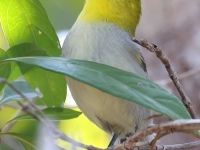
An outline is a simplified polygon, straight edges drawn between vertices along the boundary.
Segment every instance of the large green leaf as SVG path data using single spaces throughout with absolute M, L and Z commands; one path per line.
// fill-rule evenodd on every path
M 47 54 L 53 56 L 60 56 L 61 52 L 59 41 L 55 32 L 53 28 L 43 7 L 39 1 L 40 0 L 1 0 L 0 3 L 0 17 L 3 30 L 8 41 L 10 46 L 11 47 L 18 44 L 26 42 L 32 43 L 38 45 L 46 50 Z
M 7 79 L 9 77 L 11 69 L 11 65 L 9 64 L 0 64 L 0 78 L 4 78 Z M 0 60 L 4 60 L 4 59 L 8 58 L 4 50 L 0 49 Z M 6 83 L 1 83 L 0 81 L 0 93 L 3 88 L 5 84 Z
M 4 1 L 0 1 L 0 16 L 2 27 L 5 33 L 7 39 L 9 43 L 13 47 L 8 50 L 7 54 L 11 57 L 33 56 L 44 55 L 40 53 L 42 49 L 47 55 L 56 56 L 60 56 L 61 52 L 59 43 L 58 38 L 50 22 L 44 9 L 38 0 L 8 0 Z M 64 76 L 38 68 L 31 68 L 27 66 L 29 68 L 23 69 L 26 67 L 20 65 L 20 69 L 22 72 L 26 80 L 33 89 L 39 88 L 42 93 L 44 97 L 40 99 L 43 103 L 49 107 L 53 106 L 60 107 L 65 100 L 66 94 L 66 81 Z M 12 73 L 9 79 L 13 80 L 17 78 L 20 74 L 18 67 L 12 65 Z M 34 46 L 30 44 L 30 43 L 38 45 L 39 47 Z M 30 42 L 23 44 L 25 42 Z
M 33 98 L 37 98 L 38 96 L 38 94 L 26 83 L 28 82 L 22 81 L 16 81 L 12 83 L 10 83 L 28 98 L 32 99 Z M 6 86 L 4 90 L 3 89 L 3 93 L 1 97 L 0 95 L 0 106 L 4 104 L 5 103 L 15 100 L 21 100 L 25 99 L 23 98 L 17 93 L 9 86 Z
M 76 118 L 82 113 L 80 112 L 66 108 L 47 108 L 42 110 L 41 110 L 45 115 L 46 116 L 52 121 L 67 120 L 71 119 Z M 16 120 L 14 121 L 27 120 L 34 120 L 36 119 L 31 116 L 27 114 L 22 114 L 24 115 L 21 115 L 17 117 L 12 119 L 11 121 Z M 39 116 L 40 116 L 39 112 L 34 112 Z
M 38 48 L 34 49 L 33 50 L 33 46 L 27 47 L 23 45 L 21 47 L 19 46 L 16 47 L 15 45 L 27 42 L 37 45 L 43 50 L 45 51 L 47 55 L 56 56 L 60 56 L 61 51 L 58 38 L 50 22 L 44 9 L 39 0 L 2 0 L 0 3 L 0 17 L 3 29 L 6 37 L 10 45 L 11 46 L 15 46 L 10 49 L 12 52 L 12 57 L 21 57 L 27 54 L 32 56 L 36 55 Z M 63 103 L 65 99 L 66 95 L 66 81 L 64 76 L 60 75 L 47 71 L 38 68 L 34 68 L 27 72 L 22 72 L 29 85 L 34 89 L 38 87 L 44 96 L 39 102 L 43 103 L 49 107 L 54 106 L 60 107 Z M 19 70 L 15 65 L 15 70 L 12 70 L 11 79 L 15 78 L 20 75 Z M 26 51 L 27 49 L 32 50 L 32 53 L 27 53 Z M 21 66 L 20 70 L 22 70 Z
M 54 57 L 29 57 L 25 58 L 14 58 L 6 60 L 8 61 L 15 61 L 30 64 L 49 70 L 59 73 L 63 74 L 92 86 L 105 92 L 113 95 L 133 102 L 148 108 L 165 115 L 174 120 L 183 118 L 184 119 L 191 118 L 187 111 L 183 105 L 175 96 L 159 86 L 153 82 L 145 78 L 129 72 L 123 71 L 119 69 L 104 65 L 92 62 L 62 58 Z M 2 62 L 5 63 L 6 61 Z
M 44 104 L 49 107 L 54 106 L 59 107 L 64 103 L 66 96 L 66 83 L 65 76 L 39 68 L 25 64 L 19 64 L 20 69 L 24 76 L 24 77 L 29 84 L 33 89 L 39 88 L 39 89 L 43 95 L 43 97 L 39 99 L 41 100 L 36 102 L 38 104 Z M 24 43 L 12 47 L 6 52 L 7 54 L 10 58 L 14 57 L 31 56 L 42 56 L 46 55 L 44 50 L 37 46 L 33 44 L 29 43 Z M 16 68 L 16 72 L 18 71 Z M 15 69 L 11 70 L 14 71 L 14 70 Z

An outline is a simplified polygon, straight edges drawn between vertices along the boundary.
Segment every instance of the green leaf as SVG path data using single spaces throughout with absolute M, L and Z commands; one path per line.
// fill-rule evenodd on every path
M 46 54 L 45 50 L 41 48 L 36 45 L 29 43 L 24 43 L 17 45 L 10 48 L 6 51 L 7 56 L 10 58 L 17 57 L 34 56 L 46 56 Z M 11 66 L 11 72 L 9 78 L 7 79 L 11 82 L 15 80 L 19 77 L 22 76 L 21 70 L 20 69 L 16 63 L 12 63 Z M 34 67 L 29 65 L 24 64 L 20 64 L 20 66 L 24 66 L 21 68 L 23 68 L 22 72 L 24 73 L 31 70 Z
M 46 56 L 46 52 L 44 50 L 37 46 L 33 44 L 29 43 L 24 43 L 17 45 L 10 48 L 6 51 L 7 56 L 10 58 L 18 57 L 33 56 Z M 11 66 L 11 73 L 8 79 L 11 82 L 15 80 L 19 77 L 23 75 L 22 74 L 21 71 L 19 67 L 16 63 L 12 63 Z M 22 69 L 23 73 L 24 73 L 32 69 L 34 67 L 29 65 L 24 64 L 20 64 L 22 67 L 23 65 L 23 71 Z
M 53 137 L 51 133 L 47 133 L 43 135 L 37 136 L 37 141 L 34 139 L 36 138 L 31 135 L 30 135 L 23 133 L 11 132 L 7 132 L 9 133 L 0 133 L 1 141 L 0 146 L 0 150 L 5 150 L 10 149 L 8 150 L 14 149 L 8 147 L 13 144 L 13 142 L 15 146 L 18 146 L 15 149 L 26 150 L 41 150 L 41 148 L 48 148 L 49 146 L 49 145 L 55 149 L 53 150 L 64 150 L 64 149 L 58 146 L 54 143 Z M 5 149 L 1 149 L 2 146 Z M 6 139 L 8 141 L 5 143 Z M 14 140 L 11 140 L 12 138 Z M 50 135 L 50 139 L 49 137 Z M 11 139 L 9 139 L 10 137 Z M 8 145 L 9 143 L 10 145 Z M 41 136 L 43 137 L 40 137 Z M 49 141 L 50 140 L 52 141 Z M 49 143 L 50 142 L 52 143 Z M 6 149 L 5 148 L 6 146 Z
M 21 76 L 22 76 L 22 74 L 20 70 L 20 69 L 16 63 L 11 63 L 11 70 L 10 74 L 8 78 L 8 81 L 13 82 L 14 81 Z
M 34 68 L 30 71 L 25 73 L 24 76 L 26 80 L 30 85 L 33 89 L 39 88 L 43 96 L 40 100 L 41 101 L 48 107 L 50 107 L 54 106 L 59 107 L 63 106 L 64 102 L 66 98 L 66 80 L 64 76 L 60 74 L 56 74 L 56 73 L 41 69 L 42 68 Z
M 36 149 L 35 143 L 33 142 L 34 140 L 32 137 L 27 135 L 23 133 L 9 132 L 5 133 L 0 133 L 0 137 L 2 136 L 6 136 L 11 137 L 15 139 L 21 143 L 23 145 L 20 145 L 24 148 L 27 148 L 27 150 Z
M 33 56 L 37 55 L 41 55 L 38 50 L 44 50 L 47 55 L 56 56 L 60 56 L 61 52 L 59 43 L 58 38 L 50 22 L 44 9 L 38 0 L 4 0 L 0 2 L 0 15 L 3 29 L 10 46 L 15 46 L 10 49 L 8 53 L 10 57 L 21 57 L 26 55 Z M 26 69 L 20 65 L 20 69 L 29 85 L 34 89 L 38 87 L 42 93 L 44 97 L 37 101 L 37 104 L 44 104 L 49 107 L 53 106 L 60 107 L 64 103 L 66 95 L 66 81 L 64 76 L 38 68 L 29 69 L 28 65 Z M 10 79 L 14 79 L 20 75 L 19 69 L 15 65 L 13 70 Z M 39 46 L 41 49 L 35 46 L 29 44 L 25 45 L 26 43 L 22 45 L 16 45 L 23 43 L 28 42 Z
M 71 119 L 76 118 L 82 113 L 74 110 L 73 110 L 65 108 L 47 108 L 42 110 L 41 111 L 52 121 L 67 120 Z M 30 120 L 36 120 L 33 117 L 27 114 L 24 114 L 19 116 L 15 118 L 14 118 L 8 122 L 13 121 Z M 40 116 L 39 112 L 34 112 L 39 116 Z
M 0 64 L 0 78 L 4 78 L 7 79 L 9 77 L 11 69 L 11 65 L 9 64 Z M 0 49 L 0 60 L 4 60 L 4 59 L 8 58 L 4 50 Z M 5 84 L 6 83 L 1 83 L 0 81 L 0 93 L 3 88 Z
M 0 3 L 0 14 L 1 24 L 4 31 L 6 37 L 9 43 L 10 47 L 22 43 L 27 42 L 35 44 L 45 49 L 47 54 L 53 56 L 60 56 L 61 52 L 61 51 L 58 38 L 53 28 L 43 7 L 39 1 L 40 0 L 1 0 Z
M 174 120 L 177 119 L 186 119 L 191 118 L 189 114 L 181 102 L 175 96 L 159 86 L 153 82 L 145 78 L 138 75 L 115 68 L 108 66 L 92 62 L 62 58 L 54 57 L 29 57 L 25 58 L 16 58 L 6 60 L 8 61 L 14 61 L 21 62 L 34 65 L 42 68 L 66 75 L 72 78 L 92 86 L 100 90 L 110 94 L 133 102 L 148 108 L 165 115 Z
M 42 110 L 41 110 L 45 115 L 47 117 L 52 121 L 67 120 L 79 117 L 82 113 L 81 112 L 66 108 L 46 108 Z M 1 129 L 6 125 L 13 121 L 17 121 L 30 120 L 34 120 L 36 119 L 31 116 L 27 114 L 23 114 L 21 115 L 16 117 L 10 120 L 4 124 L 1 128 Z M 41 116 L 39 112 L 35 111 L 35 114 L 39 116 L 39 117 Z
M 35 103 L 38 104 L 44 104 L 49 107 L 54 106 L 58 107 L 62 106 L 65 100 L 66 96 L 66 80 L 64 75 L 62 75 L 39 68 L 25 64 L 20 63 L 19 66 L 22 73 L 24 77 L 30 86 L 34 89 L 39 88 L 41 92 L 43 95 L 43 97 L 39 99 L 40 100 Z M 46 55 L 44 50 L 41 48 L 33 44 L 29 43 L 22 43 L 11 48 L 6 52 L 9 57 L 13 57 L 32 56 L 42 56 Z
M 28 98 L 36 98 L 38 97 L 37 93 L 33 90 L 32 89 L 27 83 L 28 82 L 22 81 L 16 81 L 11 84 L 15 87 Z M 23 98 L 13 90 L 10 86 L 6 86 L 4 90 L 3 91 L 2 97 L 0 97 L 0 106 L 8 102 L 15 100 L 23 100 Z
M 27 43 L 22 43 L 14 46 L 10 48 L 6 51 L 6 55 L 7 54 L 9 58 L 19 57 L 32 56 L 47 56 L 46 52 L 44 51 L 46 50 L 34 44 L 30 43 L 25 42 Z

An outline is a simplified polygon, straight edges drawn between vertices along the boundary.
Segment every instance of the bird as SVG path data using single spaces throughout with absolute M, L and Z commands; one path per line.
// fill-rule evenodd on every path
M 91 61 L 107 65 L 148 78 L 148 76 L 145 61 L 140 50 L 138 45 L 132 41 L 132 37 L 134 37 L 136 29 L 141 17 L 141 0 L 86 0 L 83 8 L 76 21 L 70 30 L 64 41 L 62 48 L 62 56 L 60 57 L 75 59 Z M 152 119 L 147 118 L 152 115 L 152 111 L 134 103 L 111 95 L 84 83 L 66 76 L 67 83 L 73 98 L 80 109 L 87 118 L 107 133 L 113 136 L 112 140 L 108 146 L 112 146 L 126 138 L 127 136 L 132 135 L 140 130 L 152 125 Z M 142 141 L 149 141 L 153 138 L 149 136 L 140 140 Z

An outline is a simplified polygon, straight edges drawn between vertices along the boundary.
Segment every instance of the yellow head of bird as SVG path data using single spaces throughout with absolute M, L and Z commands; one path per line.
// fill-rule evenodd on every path
M 126 31 L 131 35 L 133 36 L 135 34 L 135 30 L 138 23 L 140 19 L 141 11 L 141 4 L 140 0 L 86 0 L 86 2 L 82 12 L 81 13 L 78 19 L 78 21 L 82 21 L 90 23 L 101 22 L 105 22 L 112 23 L 119 27 L 121 29 Z

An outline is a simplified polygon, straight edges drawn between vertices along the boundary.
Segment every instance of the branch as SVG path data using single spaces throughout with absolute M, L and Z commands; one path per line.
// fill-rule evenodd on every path
M 182 144 L 166 145 L 160 145 L 154 146 L 156 147 L 152 150 L 177 150 L 184 149 L 193 148 L 200 147 L 200 140 L 198 141 L 187 143 Z M 149 146 L 145 146 L 139 147 L 139 150 L 151 150 L 151 146 L 147 145 Z M 124 150 L 124 149 L 120 147 L 115 149 L 113 150 Z
M 125 142 L 112 148 L 115 150 L 126 150 L 137 148 L 138 146 L 132 144 L 137 143 L 138 140 L 146 136 L 150 135 L 154 133 L 159 133 L 160 136 L 163 133 L 167 135 L 168 134 L 176 132 L 183 132 L 189 134 L 191 133 L 192 135 L 194 134 L 194 130 L 199 130 L 200 128 L 200 119 L 191 119 L 187 120 L 178 120 L 166 123 L 158 124 L 160 125 L 155 125 L 145 130 L 140 131 L 134 134 L 132 137 L 128 138 L 127 139 Z M 157 146 L 153 149 L 156 150 L 158 150 L 158 148 L 162 150 L 167 150 L 163 149 L 167 147 L 169 148 L 178 149 L 181 149 L 177 147 L 185 148 L 184 147 L 188 148 L 189 146 L 191 147 L 200 146 L 200 141 L 196 141 L 196 142 L 182 144 L 174 145 L 162 145 L 163 148 L 160 147 L 162 146 Z M 146 146 L 144 147 L 146 148 L 151 149 L 151 146 Z M 200 138 L 200 135 L 199 135 L 195 133 L 196 137 Z M 158 139 L 157 136 L 155 140 L 157 140 Z M 155 141 L 154 140 L 153 145 L 155 144 Z M 140 147 L 140 150 L 143 148 L 143 147 Z M 149 144 L 145 143 L 148 145 L 150 145 L 150 142 Z
M 153 126 L 145 130 L 140 131 L 135 134 L 130 139 L 130 141 L 135 142 L 139 140 L 141 138 L 150 135 L 154 133 L 161 132 L 161 131 L 164 132 L 168 131 L 166 132 L 170 133 L 179 132 L 184 132 L 188 133 L 188 130 L 192 130 L 190 131 L 193 132 L 193 130 L 199 130 L 200 128 L 200 119 L 190 119 L 186 120 L 184 119 L 180 119 L 182 120 L 178 120 L 169 122 L 156 125 Z M 200 139 L 200 135 L 195 134 L 199 137 Z
M 2 132 L 4 132 L 5 133 L 9 131 L 9 130 L 18 122 L 14 120 L 14 121 L 9 122 L 9 123 L 4 126 L 3 125 Z M 18 111 L 14 114 L 12 118 L 14 118 L 24 113 L 25 112 L 21 109 L 19 108 L 22 108 L 19 106 L 15 108 L 16 109 L 17 108 L 20 109 L 19 111 Z M 36 99 L 30 99 L 28 100 L 33 102 L 31 103 L 34 103 Z M 26 102 L 24 105 L 25 105 L 28 103 Z M 6 105 L 5 103 L 4 105 Z M 9 106 L 8 104 L 7 106 Z
M 182 144 L 168 145 L 159 145 L 155 146 L 154 150 L 174 150 L 185 149 L 197 147 L 200 147 L 200 140 L 198 141 L 187 143 Z M 140 147 L 139 150 L 149 150 L 152 148 L 149 146 L 142 146 L 144 147 Z
M 167 70 L 170 77 L 179 93 L 182 99 L 182 102 L 190 114 L 192 118 L 195 118 L 195 115 L 193 111 L 191 106 L 191 102 L 187 96 L 186 95 L 182 87 L 174 70 L 173 70 L 169 60 L 165 54 L 163 52 L 157 45 L 148 43 L 146 40 L 138 40 L 134 38 L 133 37 L 133 41 L 138 44 L 144 47 L 151 52 L 157 53 L 156 54 L 157 56 L 165 66 L 166 70 Z

